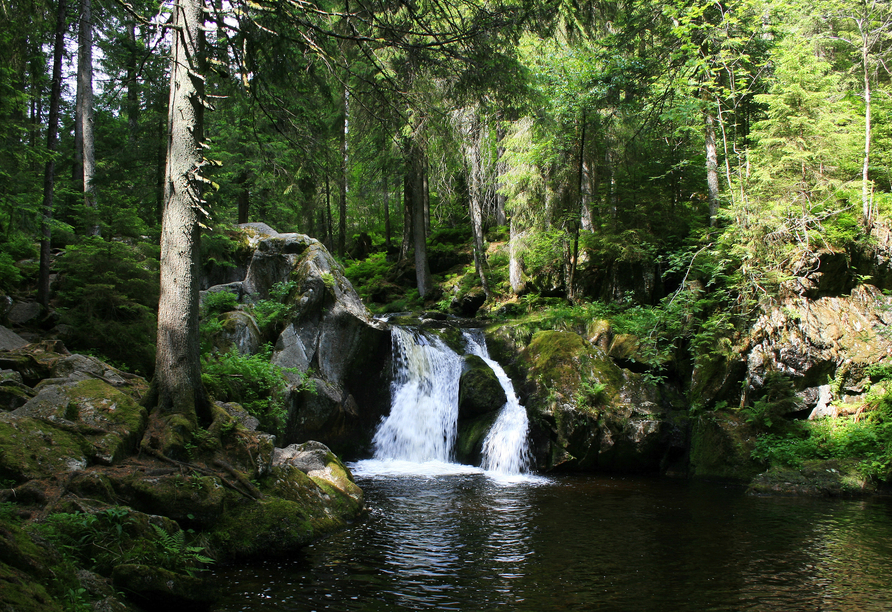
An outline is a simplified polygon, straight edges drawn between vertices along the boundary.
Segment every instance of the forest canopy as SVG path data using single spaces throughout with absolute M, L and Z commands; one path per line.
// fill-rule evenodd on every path
M 227 245 L 226 226 L 253 221 L 317 237 L 344 262 L 364 262 L 368 279 L 377 260 L 406 265 L 417 306 L 442 302 L 451 231 L 468 237 L 476 283 L 490 301 L 531 292 L 577 300 L 602 298 L 657 303 L 694 270 L 707 283 L 722 282 L 738 307 L 776 291 L 792 264 L 819 249 L 842 249 L 884 225 L 890 208 L 890 3 L 877 1 L 774 2 L 761 0 L 644 2 L 415 1 L 126 3 L 109 0 L 2 0 L 0 88 L 0 285 L 7 293 L 37 280 L 35 243 L 43 241 L 48 268 L 49 250 L 106 240 L 158 246 L 166 200 L 165 179 L 169 157 L 172 48 L 178 7 L 194 4 L 200 12 L 194 53 L 188 54 L 190 78 L 200 82 L 201 132 L 194 201 L 206 259 Z M 619 296 L 603 278 L 641 265 L 664 279 L 661 290 Z M 488 233 L 507 245 L 503 253 L 489 250 Z M 363 294 L 373 305 L 380 286 Z M 136 268 L 152 271 L 152 257 Z M 394 292 L 377 302 L 384 309 Z

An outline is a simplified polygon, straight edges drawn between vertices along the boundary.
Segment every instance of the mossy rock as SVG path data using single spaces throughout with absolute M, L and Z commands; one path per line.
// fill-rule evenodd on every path
M 38 394 L 15 412 L 15 416 L 28 417 L 50 422 L 58 427 L 82 435 L 89 442 L 88 453 L 91 461 L 108 465 L 120 460 L 134 450 L 145 429 L 148 415 L 147 410 L 141 406 L 129 395 L 101 380 L 87 379 L 76 382 L 43 386 Z
M 0 562 L 0 610 L 7 612 L 62 612 L 66 610 L 47 590 L 42 584 L 27 574 L 4 563 Z
M 492 411 L 473 418 L 459 420 L 454 448 L 456 460 L 461 463 L 472 465 L 479 465 L 482 460 L 482 454 L 483 444 L 487 435 L 498 416 L 498 412 Z
M 224 485 L 218 477 L 202 475 L 196 472 L 184 474 L 179 472 L 155 475 L 138 472 L 131 472 L 120 478 L 112 478 L 111 483 L 118 498 L 137 510 L 150 514 L 161 514 L 179 522 L 185 522 L 204 527 L 211 525 L 223 515 L 227 508 L 240 502 L 242 496 Z
M 93 453 L 93 447 L 82 434 L 61 429 L 50 423 L 29 417 L 17 417 L 9 413 L 0 413 L 0 479 L 11 479 L 18 483 L 37 478 L 47 478 L 55 475 L 84 469 L 88 464 L 88 457 Z
M 60 602 L 59 596 L 69 588 L 75 588 L 77 583 L 73 576 L 74 568 L 60 557 L 55 550 L 37 540 L 17 521 L 0 517 L 0 610 L 20 612 L 60 612 L 66 608 Z
M 578 387 L 580 380 L 579 366 L 582 357 L 589 355 L 589 348 L 580 336 L 572 332 L 552 331 L 541 331 L 534 334 L 529 344 L 524 351 L 525 359 L 531 367 L 531 374 L 537 378 L 546 386 L 565 393 Z
M 607 353 L 611 358 L 616 359 L 628 360 L 636 357 L 639 347 L 640 342 L 637 336 L 629 334 L 617 334 L 612 338 Z
M 191 609 L 201 609 L 217 599 L 217 592 L 213 584 L 200 578 L 175 572 L 159 567 L 135 564 L 123 564 L 114 568 L 112 576 L 114 587 L 123 592 L 136 601 L 155 609 L 171 608 L 180 609 L 188 604 Z
M 316 528 L 324 532 L 331 531 L 342 526 L 359 515 L 363 506 L 363 496 L 361 490 L 355 484 L 345 467 L 332 455 L 334 461 L 328 462 L 325 468 L 307 473 L 294 465 L 273 465 L 270 474 L 261 481 L 261 490 L 282 499 L 299 504 L 302 508 L 302 513 L 310 519 Z
M 858 462 L 854 460 L 845 461 L 835 460 L 805 461 L 801 467 L 773 466 L 753 479 L 747 491 L 751 494 L 762 495 L 777 495 L 839 497 L 856 497 L 875 494 L 878 488 L 858 472 Z
M 492 368 L 480 357 L 476 355 L 465 355 L 463 359 L 463 369 L 459 383 L 459 418 L 471 418 L 500 409 L 507 401 L 507 396 Z
M 694 420 L 689 458 L 690 476 L 698 478 L 724 480 L 742 483 L 748 482 L 761 471 L 760 465 L 750 458 L 755 444 L 757 432 L 738 414 L 721 411 L 702 415 Z
M 306 513 L 306 506 L 302 503 L 274 497 L 269 497 L 262 500 L 250 501 L 246 500 L 226 513 L 214 526 L 208 535 L 214 555 L 219 559 L 241 557 L 278 555 L 296 551 L 312 542 L 318 535 L 312 519 Z

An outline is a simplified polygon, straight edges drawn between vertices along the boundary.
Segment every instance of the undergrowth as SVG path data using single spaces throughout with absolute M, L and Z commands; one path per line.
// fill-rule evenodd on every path
M 180 530 L 170 532 L 155 524 L 140 524 L 127 508 L 116 506 L 94 513 L 79 512 L 51 514 L 43 523 L 34 526 L 39 532 L 53 542 L 68 556 L 78 561 L 84 566 L 104 575 L 110 575 L 114 567 L 123 564 L 137 564 L 159 567 L 175 572 L 192 575 L 214 561 L 205 552 L 204 547 L 189 542 L 190 533 Z

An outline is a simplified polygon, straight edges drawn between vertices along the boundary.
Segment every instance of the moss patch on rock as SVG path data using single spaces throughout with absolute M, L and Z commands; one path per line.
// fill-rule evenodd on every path
M 740 415 L 730 412 L 713 412 L 701 416 L 694 421 L 691 442 L 689 463 L 691 476 L 708 479 L 725 480 L 744 483 L 749 481 L 762 470 L 758 464 L 750 458 L 754 447 L 757 433 Z
M 753 479 L 748 489 L 748 493 L 762 495 L 797 495 L 835 497 L 857 497 L 877 493 L 877 486 L 858 472 L 856 460 L 845 461 L 835 460 L 826 461 L 805 461 L 801 467 L 773 466 Z

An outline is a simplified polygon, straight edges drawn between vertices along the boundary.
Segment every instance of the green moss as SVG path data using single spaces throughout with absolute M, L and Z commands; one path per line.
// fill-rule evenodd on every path
M 526 350 L 527 358 L 532 366 L 533 374 L 540 378 L 545 384 L 553 384 L 561 387 L 578 386 L 579 376 L 578 366 L 580 357 L 588 353 L 588 349 L 583 339 L 573 332 L 542 331 L 534 334 L 530 343 Z
M 86 467 L 88 453 L 92 451 L 92 447 L 82 435 L 59 429 L 46 422 L 27 417 L 16 418 L 8 414 L 0 414 L 0 479 L 11 479 L 19 483 L 34 478 L 44 478 Z
M 250 502 L 246 501 L 225 514 L 208 535 L 213 551 L 218 558 L 279 554 L 297 550 L 313 541 L 316 535 L 313 522 L 307 514 L 303 504 L 281 498 L 269 497 L 262 500 Z
M 147 513 L 167 516 L 177 521 L 185 521 L 202 526 L 209 526 L 222 515 L 227 507 L 238 502 L 242 498 L 239 494 L 224 486 L 218 478 L 195 473 L 189 474 L 166 474 L 155 476 L 134 472 L 112 482 L 117 495 L 133 507 Z
M 760 465 L 750 458 L 756 439 L 755 431 L 737 414 L 718 412 L 700 416 L 694 423 L 690 451 L 690 471 L 692 476 L 697 477 L 747 482 L 760 471 Z
M 842 497 L 863 495 L 875 493 L 876 487 L 859 473 L 858 461 L 854 460 L 845 461 L 830 460 L 828 461 L 808 461 L 798 468 L 776 465 L 754 478 L 748 490 L 749 493 L 760 494 L 800 495 Z

